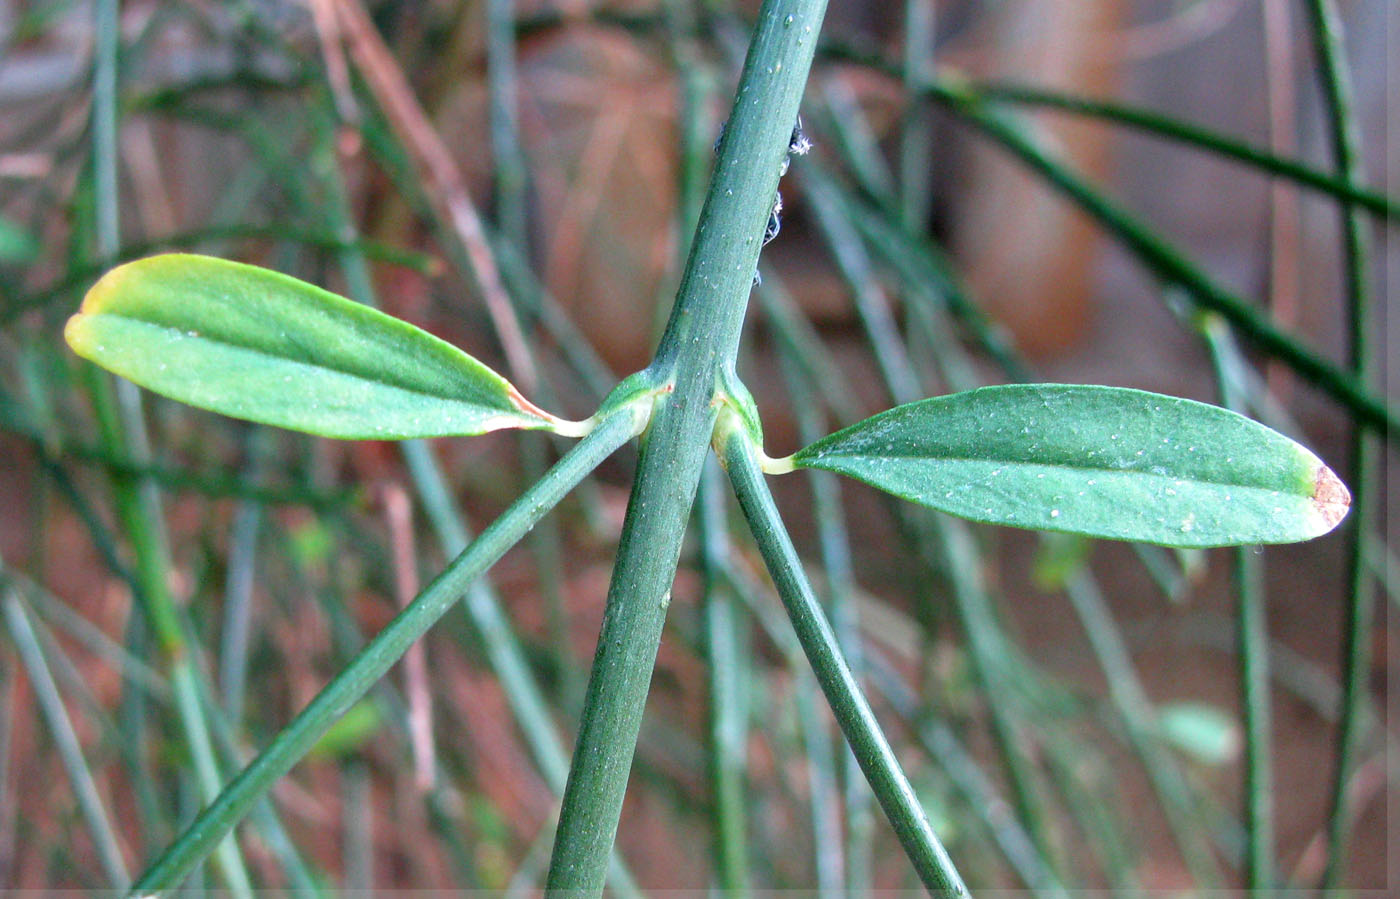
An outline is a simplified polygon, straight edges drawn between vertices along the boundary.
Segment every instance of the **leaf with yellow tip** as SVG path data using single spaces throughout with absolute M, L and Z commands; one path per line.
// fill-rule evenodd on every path
M 560 420 L 530 403 L 506 379 L 462 351 L 414 326 L 294 278 L 257 267 L 204 256 L 171 253 L 128 263 L 110 271 L 89 291 L 79 312 L 66 323 L 65 339 L 77 354 L 156 393 L 226 415 L 328 437 L 351 439 L 397 439 L 478 434 L 504 428 L 545 429 L 577 434 L 579 425 Z

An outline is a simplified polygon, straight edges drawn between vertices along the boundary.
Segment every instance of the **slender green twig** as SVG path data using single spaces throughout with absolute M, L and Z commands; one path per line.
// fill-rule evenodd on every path
M 1352 506 L 1349 523 L 1346 614 L 1343 641 L 1343 702 L 1331 791 L 1327 862 L 1322 885 L 1331 890 L 1344 882 L 1349 850 L 1352 810 L 1350 786 L 1364 729 L 1363 720 L 1367 704 L 1374 608 L 1373 585 L 1366 559 L 1366 541 L 1377 500 L 1380 456 L 1376 439 L 1358 426 L 1352 432 L 1351 466 Z M 1359 185 L 1363 179 L 1360 127 L 1354 108 L 1339 11 L 1333 0 L 1309 0 L 1305 7 L 1309 19 L 1337 174 L 1346 184 Z M 1340 200 L 1350 368 L 1363 390 L 1369 387 L 1374 354 L 1372 301 L 1369 284 L 1370 253 L 1367 224 L 1352 201 Z
M 850 539 L 842 506 L 839 480 L 834 474 L 813 469 L 806 473 L 811 488 L 822 566 L 827 579 L 828 601 L 833 627 L 848 664 L 858 678 L 864 674 L 864 648 L 856 602 Z M 853 753 L 846 747 L 842 755 L 845 806 L 847 821 L 845 847 L 847 892 L 859 895 L 870 891 L 874 825 L 870 792 Z M 792 356 L 790 346 L 784 344 L 780 362 L 796 414 L 800 441 L 805 445 L 814 442 L 827 432 L 827 420 L 815 391 Z M 774 289 L 766 284 L 762 289 L 766 292 Z
M 723 475 L 715 458 L 706 461 L 698 492 L 696 521 L 701 551 L 703 647 L 707 663 L 708 706 L 707 761 L 712 792 L 711 813 L 714 868 L 717 886 L 726 894 L 744 898 L 750 892 L 750 855 L 747 815 L 747 742 L 749 734 L 749 683 L 752 673 L 748 658 L 747 623 L 723 577 L 731 555 Z M 681 78 L 679 143 L 680 165 L 677 174 L 677 265 L 685 265 L 701 210 L 712 155 L 713 129 L 707 103 L 714 91 L 714 80 L 695 44 L 695 9 L 685 0 L 671 0 L 665 5 L 672 58 Z
M 819 708 L 820 692 L 810 670 L 803 666 L 794 671 L 794 696 L 806 763 L 808 795 L 814 853 L 814 867 L 817 877 L 816 895 L 824 899 L 835 899 L 844 893 L 846 861 L 841 831 L 833 746 L 827 723 Z M 804 664 L 799 657 L 792 660 L 794 667 Z
M 1250 890 L 1271 890 L 1274 878 L 1272 765 L 1271 760 L 1270 668 L 1263 565 L 1256 548 L 1241 547 L 1234 550 L 1233 578 L 1236 595 L 1236 633 L 1240 679 L 1240 697 L 1245 733 L 1244 816 L 1245 836 L 1245 878 Z M 1240 384 L 1228 362 L 1235 355 L 1230 333 L 1224 322 L 1213 316 L 1200 325 L 1210 351 L 1224 406 L 1243 415 L 1246 404 L 1244 385 Z
M 713 792 L 714 852 L 718 887 L 728 895 L 747 896 L 749 888 L 746 807 L 746 748 L 748 712 L 742 687 L 747 674 L 747 660 L 742 652 L 736 603 L 723 584 L 723 571 L 732 550 L 728 541 L 722 475 L 715 461 L 709 460 L 699 488 L 699 526 L 704 591 L 702 601 L 709 695 L 709 766 Z
M 1291 159 L 1282 158 L 1224 134 L 1149 110 L 1118 103 L 1065 94 L 1037 86 L 992 82 L 976 82 L 970 89 L 987 100 L 1050 108 L 1108 121 L 1194 147 L 1213 155 L 1236 160 L 1269 175 L 1289 180 L 1353 203 L 1377 215 L 1393 220 L 1400 220 L 1400 203 L 1389 197 Z
M 0 580 L 1 605 L 13 641 L 28 674 L 30 682 L 53 737 L 54 743 L 64 767 L 109 885 L 118 890 L 125 889 L 130 880 L 119 842 L 83 754 L 73 727 L 16 588 Z
M 1011 867 L 1034 895 L 1065 898 L 1064 889 L 989 778 L 949 724 L 930 715 L 920 713 L 918 697 L 886 660 L 875 654 L 871 660 L 871 678 L 879 692 L 945 771 L 951 783 L 965 798 L 968 808 L 983 820 L 993 839 Z
M 929 214 L 931 198 L 930 182 L 932 170 L 932 130 L 928 109 L 917 101 L 917 86 L 933 68 L 931 56 L 935 33 L 935 6 L 932 0 L 904 0 L 904 42 L 902 64 L 902 75 L 906 91 L 906 103 L 901 123 L 899 150 L 899 198 L 902 224 L 916 233 L 923 231 Z
M 500 681 L 517 722 L 544 779 L 555 793 L 562 793 L 567 775 L 567 757 L 542 691 L 529 666 L 500 599 L 486 576 L 470 584 L 462 600 L 464 610 L 486 648 L 488 660 Z M 406 441 L 399 445 L 416 493 L 425 510 L 444 556 L 451 558 L 462 552 L 472 538 L 468 522 L 455 504 L 440 467 L 428 443 L 421 441 Z M 377 308 L 378 298 L 364 256 L 355 250 L 357 232 L 351 216 L 343 175 L 334 167 L 327 184 L 332 200 L 328 209 L 331 228 L 348 243 L 340 258 L 351 298 Z M 630 874 L 619 857 L 613 863 L 614 886 L 625 896 L 636 892 Z
M 1390 438 L 1400 437 L 1400 412 L 1368 389 L 1353 372 L 1344 371 L 1277 327 L 1245 300 L 1219 285 L 1173 245 L 1105 195 L 1102 191 L 1065 167 L 1034 141 L 1019 123 L 987 106 L 985 102 L 935 82 L 927 86 L 928 95 L 983 132 L 1100 222 L 1110 234 L 1130 248 L 1148 268 L 1166 283 L 1182 286 L 1200 307 L 1222 314 L 1245 338 L 1284 362 L 1349 410 L 1356 418 Z
M 140 592 L 160 650 L 166 658 L 177 711 L 200 787 L 208 799 L 216 795 L 222 778 L 209 739 L 208 724 L 193 690 L 197 675 L 186 652 L 169 581 L 170 551 L 157 489 L 152 482 L 116 478 L 113 485 L 118 511 L 133 547 Z M 97 19 L 93 87 L 93 167 L 96 252 L 99 258 L 111 262 L 119 248 L 119 198 L 116 173 L 118 105 L 117 63 L 120 40 L 118 0 L 100 0 L 96 6 Z M 138 388 L 129 381 L 114 379 L 88 366 L 91 391 L 107 449 L 143 465 L 150 457 Z M 216 859 L 225 883 L 236 896 L 251 896 L 251 882 L 236 842 L 227 839 L 218 845 Z
M 711 184 L 673 310 L 656 355 L 644 377 L 672 391 L 660 397 L 640 457 L 616 559 L 552 857 L 548 889 L 594 894 L 601 890 L 607 856 L 614 839 L 683 536 L 716 419 L 721 393 L 735 390 L 733 369 L 747 300 L 825 8 L 825 0 L 768 0 L 761 8 L 733 108 L 722 139 Z
M 903 773 L 841 651 L 820 604 L 812 590 L 757 463 L 754 448 L 741 427 L 733 427 L 721 448 L 730 480 L 802 646 L 833 711 L 895 833 L 927 889 L 949 896 L 965 896 L 967 889 L 948 855 L 929 825 L 927 817 Z
M 486 4 L 487 36 L 487 80 L 497 222 L 501 241 L 513 245 L 525 259 L 530 258 L 528 184 L 528 164 L 519 134 L 514 0 L 491 0 Z M 562 538 L 552 517 L 530 534 L 528 541 L 535 558 L 535 568 L 548 616 L 553 668 L 567 695 L 581 687 L 581 679 L 572 655 L 561 581 Z M 535 481 L 547 466 L 548 441 L 542 435 L 522 431 L 516 438 L 521 448 L 523 480 Z M 532 391 L 541 403 L 553 400 L 536 385 Z M 532 322 L 521 321 L 526 336 L 533 344 Z
M 1103 670 L 1110 698 L 1123 723 L 1128 740 L 1140 757 L 1186 864 L 1196 882 L 1205 889 L 1218 888 L 1223 879 L 1211 847 L 1210 835 L 1201 825 L 1195 798 L 1189 784 L 1157 735 L 1155 708 L 1140 681 L 1103 595 L 1091 578 L 1081 571 L 1070 576 L 1065 582 L 1065 591 L 1089 639 L 1096 659 Z
M 607 417 L 542 479 L 530 488 L 473 542 L 348 664 L 196 818 L 175 842 L 144 873 L 135 888 L 146 893 L 172 890 L 268 789 L 300 759 L 339 716 L 368 691 L 419 637 L 459 600 L 468 586 L 506 552 L 587 473 L 638 432 L 645 419 L 645 408 L 628 404 Z
M 230 537 L 230 545 L 224 595 L 223 623 L 219 659 L 219 684 L 226 714 L 235 727 L 242 721 L 252 616 L 252 597 L 256 568 L 257 544 L 263 510 L 258 504 L 244 499 L 235 508 Z M 248 480 L 256 482 L 260 477 L 267 436 L 265 432 L 260 431 L 249 436 L 254 457 L 248 467 Z
M 927 553 L 927 546 L 939 545 L 946 559 L 956 608 L 969 640 L 975 673 L 990 699 L 991 725 L 1001 760 L 1011 782 L 1015 805 L 1042 854 L 1048 856 L 1048 829 L 1031 768 L 1018 746 L 1014 693 L 1007 689 L 1000 660 L 1003 637 L 991 611 L 990 600 L 979 576 L 980 564 L 969 529 L 963 522 L 898 507 L 898 512 L 911 530 L 921 536 L 916 552 Z M 832 249 L 842 275 L 851 290 L 891 398 L 898 404 L 915 401 L 924 395 L 903 339 L 895 327 L 889 299 L 874 278 L 871 261 L 854 228 L 840 210 L 828 183 L 819 177 L 808 179 L 808 194 L 818 223 Z
M 502 235 L 523 249 L 527 247 L 527 166 L 519 134 L 517 108 L 517 73 L 515 47 L 515 0 L 489 0 L 486 4 L 487 80 L 490 103 L 490 127 L 497 208 L 496 217 Z
M 926 95 L 978 129 L 1100 222 L 1109 233 L 1132 250 L 1150 270 L 1167 283 L 1184 287 L 1199 306 L 1220 313 L 1254 344 L 1282 360 L 1351 411 L 1354 416 L 1392 439 L 1400 435 L 1400 412 L 1368 389 L 1353 373 L 1344 371 L 1274 325 L 1245 299 L 1224 288 L 1174 246 L 1086 180 L 1064 166 L 1030 136 L 1017 120 L 999 111 L 966 82 L 930 79 L 922 86 Z M 833 57 L 853 60 L 898 77 L 898 68 L 873 55 L 847 47 L 833 45 L 827 48 Z

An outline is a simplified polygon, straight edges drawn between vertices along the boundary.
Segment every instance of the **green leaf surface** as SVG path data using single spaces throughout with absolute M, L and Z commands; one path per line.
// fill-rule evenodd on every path
M 230 416 L 329 437 L 352 439 L 394 439 L 477 434 L 503 428 L 572 430 L 569 426 L 531 404 L 503 377 L 451 345 L 407 323 L 288 276 L 256 267 L 205 256 L 170 254 L 134 261 L 112 270 L 93 287 L 64 330 L 67 341 L 77 354 L 156 393 Z
M 985 388 L 898 406 L 815 442 L 792 457 L 793 465 L 839 472 L 918 503 L 975 521 L 1177 546 L 1210 546 L 1301 541 L 1329 532 L 1345 515 L 1351 499 L 1345 487 L 1313 453 L 1273 430 L 1220 407 L 1130 389 L 1073 385 L 1012 385 Z
M 1223 765 L 1235 761 L 1238 757 L 1244 741 L 1239 723 L 1222 709 L 1208 704 L 1193 702 L 1164 703 L 1157 709 L 1157 724 L 1162 737 L 1177 748 L 1206 764 Z

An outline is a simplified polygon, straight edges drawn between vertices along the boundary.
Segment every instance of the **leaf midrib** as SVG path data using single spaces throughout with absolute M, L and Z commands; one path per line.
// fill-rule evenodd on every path
M 484 403 L 445 393 L 437 393 L 411 386 L 374 378 L 336 366 L 303 361 L 277 355 L 256 347 L 249 346 L 221 337 L 217 338 L 196 330 L 193 338 L 189 338 L 190 329 L 163 324 L 137 317 L 109 311 L 90 314 L 93 318 L 106 317 L 117 319 L 160 331 L 183 335 L 188 339 L 195 339 L 274 361 L 279 364 L 332 372 L 339 375 L 397 390 L 407 394 L 491 410 L 492 414 L 514 415 L 527 420 L 536 420 L 535 416 L 529 415 L 505 401 L 501 406 L 489 406 Z
M 950 456 L 921 456 L 903 453 L 861 455 L 846 453 L 824 453 L 820 458 L 857 459 L 884 459 L 960 463 L 998 464 L 1008 467 L 1043 468 L 1059 471 L 1082 472 L 1094 472 L 1106 474 L 1121 474 L 1177 482 L 1216 485 L 1286 495 L 1302 496 L 1302 494 L 1259 485 L 1219 479 L 1174 476 L 1136 468 L 1111 468 L 1086 465 L 1078 466 L 1068 463 L 1013 461 L 992 460 L 984 457 Z M 825 467 L 805 461 L 799 452 L 794 458 L 795 462 L 804 467 Z

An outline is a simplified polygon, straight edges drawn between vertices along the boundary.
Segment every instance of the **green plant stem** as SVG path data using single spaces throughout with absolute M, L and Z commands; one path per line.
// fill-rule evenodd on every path
M 502 242 L 514 246 L 524 258 L 530 257 L 528 186 L 528 163 L 519 137 L 514 0 L 488 0 L 486 5 L 487 73 L 497 228 Z M 528 538 L 547 613 L 553 668 L 566 696 L 571 696 L 581 680 L 571 652 L 561 580 L 562 539 L 553 517 L 544 521 Z M 543 436 L 521 432 L 516 437 L 521 449 L 523 480 L 533 482 L 547 467 L 548 442 Z M 536 342 L 531 322 L 521 319 L 527 341 Z M 540 393 L 539 384 L 530 387 L 541 403 L 553 399 Z M 505 282 L 504 265 L 499 262 Z
M 838 722 L 895 833 L 924 885 L 931 891 L 949 896 L 965 896 L 967 889 L 937 837 L 844 658 L 820 604 L 814 594 L 755 459 L 755 449 L 739 428 L 734 428 L 721 449 L 729 477 L 767 567 L 788 612 L 798 638 Z
M 1245 880 L 1249 889 L 1262 892 L 1273 889 L 1275 878 L 1271 725 L 1268 644 L 1263 565 L 1256 548 L 1241 547 L 1234 550 L 1233 576 L 1237 601 L 1236 631 L 1240 674 L 1240 696 L 1245 734 L 1244 823 L 1246 838 L 1244 857 Z
M 697 520 L 701 552 L 703 639 L 708 685 L 707 761 L 712 793 L 711 812 L 714 869 L 718 888 L 726 895 L 745 898 L 750 892 L 750 868 L 747 814 L 747 752 L 751 677 L 747 623 L 731 590 L 725 583 L 725 571 L 733 550 L 729 540 L 725 484 L 718 461 L 707 458 L 699 486 Z M 694 42 L 694 8 L 683 0 L 668 0 L 665 8 L 672 58 L 681 79 L 678 190 L 676 221 L 679 233 L 677 265 L 684 265 L 701 210 L 711 161 L 714 129 L 708 102 L 715 91 L 714 78 Z
M 855 579 L 852 563 L 850 538 L 842 505 L 839 479 L 832 473 L 810 468 L 806 474 L 812 493 L 812 508 L 817 527 L 822 567 L 827 579 L 829 609 L 834 631 L 849 666 L 858 678 L 864 675 L 864 649 L 855 597 Z M 847 746 L 841 754 L 845 807 L 847 822 L 845 846 L 846 858 L 846 891 L 854 896 L 870 892 L 874 821 L 870 792 L 853 754 Z M 824 436 L 828 423 L 813 386 L 806 381 L 800 366 L 792 359 L 789 346 L 784 345 L 780 362 L 793 404 L 801 444 L 807 445 Z
M 1344 371 L 1280 329 L 1243 298 L 1220 286 L 1169 242 L 1108 197 L 1102 191 L 1058 162 L 1028 134 L 1022 124 L 991 108 L 975 94 L 937 82 L 927 82 L 925 94 L 977 128 L 1100 222 L 1110 234 L 1130 248 L 1162 281 L 1183 287 L 1200 307 L 1220 313 L 1248 339 L 1289 366 L 1348 409 L 1355 417 L 1392 439 L 1400 435 L 1400 412 L 1366 388 L 1353 373 Z
M 250 815 L 267 847 L 278 859 L 286 876 L 288 887 L 293 891 L 316 896 L 322 895 L 317 876 L 313 875 L 286 830 L 270 797 L 265 797 L 254 805 Z M 211 686 L 206 679 L 198 683 L 201 703 L 210 722 L 215 743 L 223 759 L 234 768 L 244 766 L 252 754 L 238 744 L 234 729 L 236 723 L 229 718 L 220 703 L 210 691 Z
M 567 758 L 539 684 L 532 673 L 500 599 L 485 576 L 471 583 L 462 599 L 463 608 L 486 649 L 488 661 L 500 681 L 518 725 L 550 790 L 562 794 L 567 776 Z M 427 441 L 403 441 L 400 448 L 416 492 L 435 531 L 443 554 L 452 559 L 464 550 L 472 537 L 467 521 L 452 500 L 452 494 Z M 366 305 L 378 307 L 377 298 L 363 257 L 350 248 L 341 258 L 351 296 Z M 338 231 L 353 236 L 354 226 L 350 219 L 343 183 L 339 178 L 331 185 L 335 198 L 331 212 Z M 615 854 L 610 874 L 614 888 L 623 896 L 636 895 L 635 884 L 622 858 Z
M 732 389 L 734 360 L 756 264 L 826 5 L 824 0 L 768 0 L 762 6 L 677 299 L 647 377 L 672 391 L 657 398 L 654 415 L 641 451 L 587 691 L 548 878 L 549 890 L 599 893 L 618 822 L 685 527 L 709 446 L 722 392 Z
M 563 792 L 567 776 L 567 758 L 542 691 L 528 663 L 500 599 L 485 576 L 471 583 L 462 599 L 463 608 L 486 649 L 488 661 L 501 684 L 521 732 L 547 785 L 558 795 Z M 404 441 L 399 445 L 415 489 L 446 557 L 453 558 L 464 550 L 472 538 L 468 523 L 454 502 L 439 465 L 427 441 Z M 376 308 L 377 300 L 364 258 L 348 248 L 341 260 L 352 298 Z M 637 895 L 634 881 L 620 855 L 615 855 L 610 873 L 614 888 L 623 896 Z M 332 185 L 338 199 L 331 207 L 339 228 L 353 234 L 341 182 Z M 430 803 L 441 804 L 435 792 L 429 796 Z M 434 812 L 435 818 L 444 822 L 449 819 Z
M 899 193 L 901 220 L 905 227 L 916 233 L 923 232 L 929 213 L 931 197 L 930 180 L 932 169 L 932 129 L 928 111 L 917 99 L 917 86 L 932 68 L 931 52 L 935 35 L 935 6 L 932 0 L 904 0 L 904 43 L 902 63 L 902 74 L 906 90 L 906 106 L 901 124 L 899 151 L 900 176 Z
M 1004 639 L 992 613 L 989 596 L 977 573 L 981 564 L 969 527 L 959 520 L 896 506 L 896 513 L 923 538 L 917 541 L 921 554 L 932 541 L 943 547 L 957 612 L 969 640 L 974 671 L 987 696 L 993 734 L 1001 760 L 1011 782 L 1015 806 L 1042 855 L 1049 858 L 1045 817 L 1032 771 L 1018 745 L 1014 693 L 1006 687 L 1000 648 Z M 868 254 L 847 217 L 843 215 L 828 182 L 819 176 L 808 180 L 808 195 L 818 223 L 832 249 L 840 271 L 849 286 L 891 398 L 898 404 L 918 400 L 924 391 L 893 320 L 889 300 L 874 277 Z
M 988 100 L 1048 108 L 1107 121 L 1197 148 L 1216 156 L 1236 160 L 1253 169 L 1329 194 L 1390 220 L 1400 220 L 1400 204 L 1391 198 L 1331 174 L 1319 171 L 1297 161 L 1277 156 L 1226 135 L 1149 110 L 1117 103 L 1064 94 L 1036 86 L 1004 83 L 977 82 L 969 88 L 979 96 Z
M 1188 783 L 1158 736 L 1155 709 L 1141 684 L 1106 601 L 1091 577 L 1081 571 L 1066 579 L 1065 590 L 1090 641 L 1092 649 L 1109 687 L 1109 696 L 1123 724 L 1128 741 L 1139 756 L 1159 801 L 1184 860 L 1196 883 L 1206 889 L 1219 888 L 1222 878 L 1211 848 L 1209 833 L 1203 827 Z
M 186 652 L 174 599 L 169 589 L 170 551 L 157 489 L 152 482 L 115 478 L 113 484 L 118 514 L 132 543 L 140 595 L 156 636 L 157 649 L 165 657 L 179 719 L 201 789 L 208 800 L 218 793 L 221 778 L 209 738 L 208 725 L 193 689 L 197 675 Z M 93 95 L 93 167 L 96 252 L 99 259 L 110 260 L 116 256 L 120 242 L 117 166 L 119 0 L 99 0 L 96 7 Z M 148 463 L 150 457 L 138 388 L 128 381 L 114 379 L 86 365 L 106 449 L 139 465 Z M 236 843 L 231 839 L 218 844 L 216 859 L 223 879 L 234 896 L 252 896 L 251 881 Z
M 243 717 L 252 615 L 252 597 L 256 568 L 257 545 L 263 511 L 259 504 L 244 499 L 236 505 L 231 526 L 219 660 L 219 683 L 225 712 L 233 727 L 240 727 Z M 256 483 L 260 478 L 268 433 L 260 429 L 248 435 L 254 457 L 248 468 L 248 481 Z
M 1322 886 L 1334 890 L 1345 880 L 1353 815 L 1350 788 L 1365 727 L 1374 612 L 1373 584 L 1367 563 L 1366 538 L 1371 529 L 1380 486 L 1380 449 L 1373 435 L 1358 426 L 1352 432 L 1351 463 L 1352 504 L 1348 540 L 1347 595 L 1343 641 L 1342 714 L 1336 741 L 1336 760 L 1331 787 L 1327 861 Z M 1361 132 L 1354 108 L 1339 11 L 1334 0 L 1309 0 L 1306 6 L 1338 178 L 1355 186 L 1362 182 Z M 1350 367 L 1363 390 L 1370 384 L 1374 353 L 1371 291 L 1369 287 L 1370 251 L 1366 221 L 1349 199 L 1340 201 Z
M 826 719 L 821 713 L 818 705 L 820 692 L 811 672 L 795 654 L 792 659 L 795 705 L 800 726 L 805 757 L 814 854 L 813 866 L 817 876 L 816 895 L 822 899 L 833 899 L 842 895 L 845 881 L 845 856 L 841 830 L 833 746 Z
M 1245 880 L 1250 890 L 1262 891 L 1272 889 L 1275 869 L 1271 754 L 1270 669 L 1263 566 L 1257 547 L 1240 547 L 1233 550 L 1233 577 L 1236 596 L 1236 641 L 1240 680 L 1240 697 L 1245 733 L 1244 816 L 1246 842 L 1244 855 Z M 1209 316 L 1200 327 L 1210 350 L 1223 405 L 1233 411 L 1246 414 L 1246 389 L 1236 376 L 1237 368 L 1229 363 L 1238 355 L 1227 326 L 1216 316 Z
M 874 655 L 871 664 L 871 678 L 879 693 L 942 768 L 955 789 L 962 794 L 969 809 L 981 818 L 1007 862 L 1030 891 L 1036 896 L 1064 898 L 1066 893 L 1020 823 L 976 760 L 947 723 L 931 715 L 920 714 L 918 697 L 888 663 Z
M 746 896 L 749 892 L 747 827 L 746 820 L 746 753 L 748 710 L 743 688 L 748 675 L 748 660 L 740 640 L 737 603 L 723 584 L 723 573 L 732 549 L 728 540 L 722 474 L 715 460 L 707 460 L 698 495 L 702 574 L 705 586 L 702 601 L 709 695 L 709 765 L 713 796 L 714 853 L 718 887 L 727 895 Z
M 514 0 L 487 0 L 485 5 L 487 48 L 487 75 L 490 106 L 490 132 L 493 156 L 498 228 L 503 236 L 524 250 L 527 246 L 527 166 L 520 140 L 517 111 L 517 72 L 515 46 Z
M 463 607 L 486 648 L 489 662 L 501 682 L 513 712 L 546 782 L 555 793 L 562 791 L 567 771 L 566 756 L 545 702 L 499 600 L 488 579 L 483 578 L 471 584 L 463 598 Z M 435 531 L 444 556 L 452 558 L 463 552 L 472 537 L 466 521 L 452 501 L 452 496 L 429 444 L 423 441 L 404 441 L 399 446 L 419 498 Z M 363 255 L 348 247 L 340 260 L 351 298 L 377 309 L 378 298 Z M 336 171 L 327 185 L 333 197 L 328 212 L 332 227 L 341 237 L 356 237 L 342 176 Z
M 0 603 L 14 644 L 28 673 L 31 686 L 49 725 L 50 732 L 97 853 L 109 886 L 118 890 L 125 889 L 131 880 L 117 838 L 105 809 L 71 722 L 48 667 L 41 647 L 15 588 L 7 583 L 0 583 L 3 599 Z
M 419 637 L 459 599 L 468 586 L 526 534 L 577 482 L 635 434 L 645 421 L 645 408 L 629 404 L 605 418 L 540 480 L 516 500 L 346 666 L 200 814 L 142 876 L 135 889 L 142 892 L 163 892 L 177 887 L 181 880 L 242 817 L 259 798 L 309 750 L 334 721 L 367 692 Z

